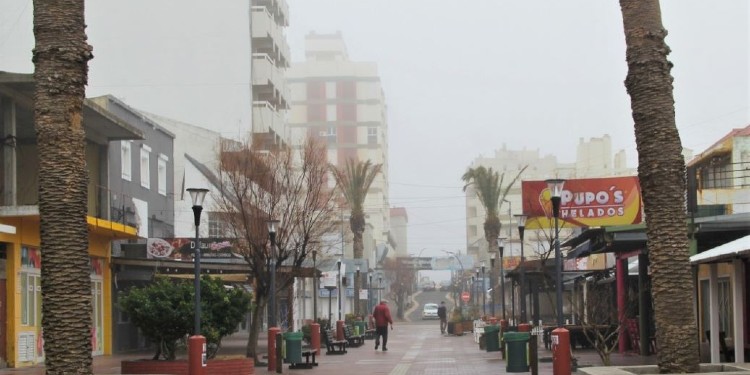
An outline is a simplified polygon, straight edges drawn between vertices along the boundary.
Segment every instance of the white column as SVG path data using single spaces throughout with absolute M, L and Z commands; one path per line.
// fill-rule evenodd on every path
M 734 341 L 734 354 L 736 363 L 744 363 L 744 327 L 744 300 L 745 293 L 744 288 L 745 284 L 744 271 L 744 263 L 739 259 L 734 259 L 732 263 L 733 267 L 733 278 L 732 282 L 733 300 L 733 309 L 734 331 L 733 335 Z
M 719 324 L 719 309 L 718 286 L 718 272 L 716 263 L 711 263 L 709 266 L 709 317 L 710 321 L 709 325 L 710 333 L 710 353 L 711 363 L 720 363 Z

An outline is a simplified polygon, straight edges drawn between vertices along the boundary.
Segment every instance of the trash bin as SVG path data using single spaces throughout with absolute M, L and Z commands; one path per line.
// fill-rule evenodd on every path
M 485 348 L 487 352 L 500 351 L 499 337 L 500 327 L 496 325 L 485 326 L 484 336 L 485 342 Z
M 298 363 L 302 363 L 302 344 L 303 332 L 288 332 L 283 334 L 283 338 L 285 343 L 285 351 L 284 362 L 293 364 Z
M 528 343 L 531 335 L 527 332 L 507 332 L 502 336 L 506 346 L 506 372 L 529 372 L 528 357 Z
M 367 326 L 367 322 L 363 321 L 356 321 L 355 323 L 354 321 L 355 327 L 355 334 L 360 335 L 365 335 Z

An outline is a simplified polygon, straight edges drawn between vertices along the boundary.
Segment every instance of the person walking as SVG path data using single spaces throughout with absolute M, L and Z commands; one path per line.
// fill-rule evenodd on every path
M 439 307 L 438 306 L 437 314 L 439 318 L 440 322 L 440 326 L 441 334 L 444 334 L 446 330 L 447 326 L 447 311 L 446 306 L 444 301 L 441 301 L 441 303 Z
M 387 351 L 388 327 L 389 323 L 392 331 L 393 327 L 393 321 L 387 304 L 387 300 L 381 300 L 379 304 L 375 306 L 372 314 L 375 324 L 376 332 L 375 351 L 379 348 L 381 335 L 382 337 L 382 351 Z

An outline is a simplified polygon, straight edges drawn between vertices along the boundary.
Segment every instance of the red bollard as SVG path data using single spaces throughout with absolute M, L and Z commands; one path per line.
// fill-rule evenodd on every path
M 268 336 L 267 340 L 268 346 L 268 371 L 275 371 L 276 367 L 276 335 L 281 332 L 280 327 L 270 327 L 268 330 Z
M 320 325 L 317 323 L 312 323 L 311 325 L 310 323 L 311 331 L 311 345 L 312 349 L 316 350 L 316 355 L 320 355 Z
M 189 367 L 188 371 L 190 375 L 203 375 L 206 364 L 206 340 L 204 336 L 198 335 L 189 336 L 188 349 L 188 363 Z
M 337 340 L 345 340 L 344 329 L 344 327 L 345 321 L 339 320 L 336 323 L 336 332 Z
M 553 360 L 553 375 L 571 375 L 571 353 L 569 332 L 567 329 L 560 327 L 552 331 L 551 336 Z
M 531 330 L 531 325 L 530 325 L 526 323 L 522 323 L 518 325 L 518 332 L 530 332 Z

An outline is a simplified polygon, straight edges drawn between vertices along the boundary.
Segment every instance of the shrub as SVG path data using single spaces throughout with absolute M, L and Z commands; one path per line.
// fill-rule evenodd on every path
M 147 339 L 155 344 L 156 352 L 153 359 L 174 360 L 176 350 L 180 342 L 187 335 L 194 332 L 194 290 L 192 281 L 184 280 L 171 280 L 165 277 L 157 277 L 153 283 L 139 288 L 134 288 L 122 293 L 118 299 L 118 307 L 129 315 L 134 325 L 139 328 Z M 207 356 L 212 359 L 220 347 L 221 339 L 236 330 L 250 304 L 250 296 L 244 291 L 237 289 L 226 289 L 221 281 L 204 275 L 201 279 L 201 333 L 206 337 L 208 350 Z

